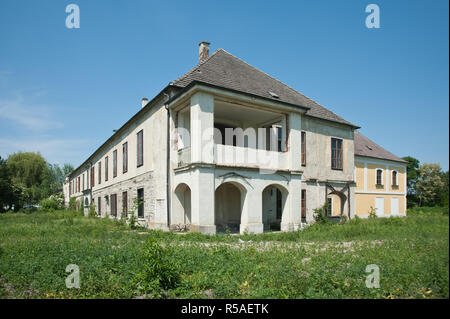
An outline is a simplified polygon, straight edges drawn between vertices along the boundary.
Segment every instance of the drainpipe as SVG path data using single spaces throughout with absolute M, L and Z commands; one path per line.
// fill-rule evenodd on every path
M 171 221 L 170 214 L 170 159 L 170 112 L 169 108 L 170 100 L 170 95 L 166 93 L 163 94 L 167 97 L 167 101 L 165 103 L 165 108 L 167 111 L 167 124 L 166 133 L 167 137 L 166 142 L 166 162 L 167 160 L 166 169 L 166 186 L 167 208 L 167 222 L 169 230 L 170 230 Z

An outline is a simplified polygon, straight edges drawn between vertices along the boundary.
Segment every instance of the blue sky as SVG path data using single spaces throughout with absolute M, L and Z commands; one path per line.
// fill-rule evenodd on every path
M 16 151 L 39 151 L 51 163 L 70 163 L 77 167 L 118 128 L 139 110 L 142 96 L 151 98 L 169 83 L 193 67 L 198 62 L 198 41 L 211 41 L 211 53 L 220 47 L 282 81 L 335 112 L 347 120 L 360 126 L 362 133 L 398 156 L 410 155 L 424 162 L 438 162 L 447 171 L 449 159 L 449 15 L 448 1 L 238 1 L 108 1 L 64 0 L 44 1 L 2 0 L 0 5 L 0 154 L 3 158 Z M 381 29 L 367 29 L 365 6 L 374 2 L 380 7 Z M 65 25 L 66 15 L 65 8 L 72 2 L 80 7 L 80 29 L 68 29 Z

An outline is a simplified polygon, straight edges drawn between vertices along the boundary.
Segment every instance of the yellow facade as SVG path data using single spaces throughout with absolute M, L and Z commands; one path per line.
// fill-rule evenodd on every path
M 371 211 L 375 212 L 379 217 L 397 215 L 406 215 L 406 165 L 398 162 L 374 159 L 366 157 L 359 156 L 355 158 L 355 180 L 356 184 L 355 191 L 355 195 L 356 215 L 362 217 L 367 217 Z M 376 183 L 377 170 L 382 170 L 382 180 L 380 185 Z M 393 175 L 396 171 L 396 183 L 394 184 L 394 179 Z

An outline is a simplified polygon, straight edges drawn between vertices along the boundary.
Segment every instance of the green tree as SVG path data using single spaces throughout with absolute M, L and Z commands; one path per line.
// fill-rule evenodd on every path
M 19 152 L 9 156 L 7 160 L 7 166 L 10 173 L 11 181 L 13 185 L 23 190 L 25 204 L 37 204 L 41 198 L 48 196 L 49 192 L 46 188 L 49 182 L 43 182 L 49 179 L 48 175 L 49 175 L 47 163 L 45 159 L 38 153 L 26 152 Z M 23 203 L 14 203 L 20 206 Z
M 415 186 L 417 182 L 419 175 L 419 164 L 420 164 L 419 160 L 415 158 L 410 156 L 407 156 L 402 158 L 404 160 L 408 162 L 407 167 L 407 202 L 409 207 L 414 206 L 418 204 L 418 199 Z
M 445 187 L 445 183 L 442 177 L 442 173 L 441 168 L 439 164 L 430 164 L 424 163 L 419 168 L 419 174 L 418 179 L 415 185 L 416 192 L 419 199 L 419 206 L 425 205 L 429 206 L 433 206 L 437 204 L 439 199 L 439 194 L 444 191 Z

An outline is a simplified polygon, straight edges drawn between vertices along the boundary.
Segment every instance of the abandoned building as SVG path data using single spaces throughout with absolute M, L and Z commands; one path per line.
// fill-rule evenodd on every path
M 373 212 L 380 216 L 404 215 L 406 211 L 406 162 L 387 151 L 357 132 L 358 126 L 347 121 L 314 101 L 222 49 L 209 55 L 209 42 L 201 42 L 199 46 L 199 62 L 193 69 L 169 84 L 151 100 L 143 99 L 139 111 L 65 179 L 64 192 L 66 204 L 72 196 L 87 211 L 92 205 L 99 216 L 113 218 L 123 218 L 133 211 L 141 225 L 155 229 L 187 228 L 193 231 L 211 234 L 227 230 L 238 232 L 259 233 L 269 230 L 292 231 L 314 221 L 314 210 L 328 203 L 329 216 L 364 217 Z

